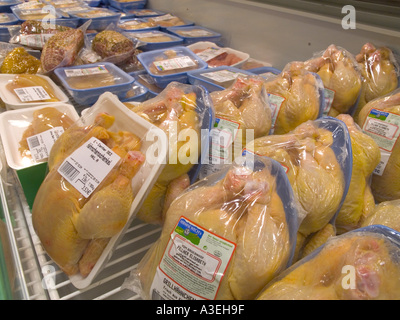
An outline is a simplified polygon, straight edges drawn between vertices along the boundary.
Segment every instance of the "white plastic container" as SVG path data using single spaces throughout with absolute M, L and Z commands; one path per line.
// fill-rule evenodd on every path
M 16 170 L 26 168 L 38 164 L 32 159 L 23 158 L 18 150 L 19 144 L 26 129 L 28 128 L 32 121 L 34 112 L 48 106 L 49 105 L 41 105 L 39 106 L 7 111 L 0 114 L 0 133 L 8 166 Z M 78 121 L 79 116 L 73 105 L 62 103 L 56 103 L 50 106 L 65 114 L 74 121 Z
M 12 74 L 0 74 L 0 97 L 6 105 L 7 110 L 24 108 L 42 105 L 52 105 L 62 103 L 67 103 L 69 100 L 68 96 L 52 81 L 49 77 L 41 75 L 36 75 L 43 78 L 50 84 L 54 91 L 55 95 L 59 100 L 54 102 L 32 101 L 22 102 L 18 97 L 6 88 L 6 85 L 14 79 L 18 75 Z
M 238 62 L 231 65 L 230 66 L 238 68 L 240 68 L 249 58 L 250 57 L 248 53 L 243 52 L 227 47 L 221 47 L 214 43 L 209 41 L 201 41 L 194 43 L 187 46 L 187 48 L 188 48 L 194 52 L 194 50 L 204 50 L 211 47 L 218 48 L 225 50 L 228 54 L 233 54 L 242 59 Z
M 79 289 L 83 289 L 87 287 L 94 281 L 96 276 L 100 273 L 107 262 L 129 226 L 136 215 L 137 211 L 141 206 L 165 165 L 166 162 L 167 150 L 159 150 L 158 159 L 156 163 L 146 160 L 132 180 L 132 185 L 135 196 L 134 200 L 131 206 L 130 213 L 127 222 L 122 230 L 116 235 L 112 237 L 98 260 L 92 270 L 87 277 L 83 277 L 79 274 L 70 277 L 72 284 Z M 155 142 L 145 138 L 149 131 L 157 132 L 157 137 L 168 141 L 164 132 L 131 111 L 112 93 L 106 92 L 100 96 L 97 102 L 91 107 L 87 109 L 81 118 L 82 122 L 93 123 L 94 118 L 100 112 L 107 112 L 115 117 L 115 122 L 109 129 L 110 131 L 127 130 L 137 135 L 142 141 L 141 152 L 146 155 L 147 151 Z

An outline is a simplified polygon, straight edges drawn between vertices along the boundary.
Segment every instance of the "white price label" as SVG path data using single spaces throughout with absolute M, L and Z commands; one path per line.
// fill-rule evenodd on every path
M 101 65 L 100 66 L 88 68 L 64 69 L 66 77 L 76 77 L 93 75 L 100 74 L 104 74 L 109 73 L 105 66 Z
M 98 139 L 93 137 L 85 143 L 64 160 L 58 169 L 58 172 L 75 188 L 86 198 L 90 196 L 97 187 L 109 173 L 121 158 Z
M 33 136 L 28 137 L 27 140 L 28 146 L 31 153 L 32 159 L 37 162 L 48 158 L 51 149 L 54 143 L 64 131 L 64 128 L 60 126 L 61 127 L 55 127 L 53 128 Z
M 196 65 L 195 61 L 194 61 L 188 56 L 183 56 L 181 57 L 173 58 L 165 60 L 153 62 L 154 66 L 160 71 L 166 71 L 170 70 L 181 69 L 191 67 Z
M 41 86 L 34 86 L 30 87 L 26 87 L 14 89 L 14 91 L 17 95 L 21 102 L 31 102 L 45 100 L 51 99 L 51 98 L 45 89 Z
M 211 47 L 209 48 L 196 54 L 198 56 L 203 60 L 207 62 L 208 61 L 218 56 L 227 52 L 225 49 L 213 47 Z
M 236 244 L 205 229 L 184 217 L 181 217 L 171 234 L 170 240 L 159 265 L 151 287 L 151 295 L 153 299 L 185 300 L 204 299 L 215 299 L 222 279 L 225 273 L 236 247 Z

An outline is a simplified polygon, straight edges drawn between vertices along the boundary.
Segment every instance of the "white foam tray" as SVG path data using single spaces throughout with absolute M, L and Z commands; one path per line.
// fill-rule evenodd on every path
M 239 68 L 250 58 L 249 54 L 227 47 L 221 47 L 212 42 L 206 41 L 200 41 L 193 44 L 186 46 L 191 50 L 202 49 L 206 49 L 210 47 L 214 47 L 226 49 L 227 53 L 231 53 L 234 54 L 240 58 L 241 58 L 241 61 L 230 66 L 234 67 Z
M 7 110 L 14 109 L 19 109 L 24 108 L 41 105 L 50 105 L 60 103 L 66 103 L 70 101 L 66 94 L 62 91 L 60 87 L 55 84 L 49 77 L 42 75 L 36 75 L 43 78 L 52 86 L 56 97 L 60 100 L 56 102 L 21 102 L 19 98 L 14 94 L 7 89 L 6 85 L 13 80 L 16 75 L 14 74 L 0 74 L 0 97 L 6 105 Z
M 24 132 L 33 121 L 33 115 L 36 110 L 39 110 L 45 107 L 51 107 L 56 109 L 65 114 L 74 121 L 78 121 L 79 116 L 75 109 L 72 105 L 64 103 L 56 103 L 49 105 L 41 105 L 39 106 L 5 111 L 0 114 L 0 133 L 8 166 L 16 170 L 25 168 L 39 164 L 32 159 L 22 157 L 19 151 L 19 143 L 21 140 Z

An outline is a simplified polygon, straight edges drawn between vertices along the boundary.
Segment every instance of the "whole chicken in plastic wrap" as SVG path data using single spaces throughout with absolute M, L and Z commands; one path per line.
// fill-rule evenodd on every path
M 215 91 L 210 94 L 215 110 L 215 122 L 214 127 L 211 133 L 212 140 L 209 150 L 209 157 L 210 161 L 201 165 L 200 178 L 205 177 L 210 174 L 216 172 L 225 166 L 231 164 L 236 157 L 241 155 L 242 149 L 247 142 L 259 137 L 269 134 L 271 127 L 271 110 L 268 97 L 264 87 L 265 79 L 259 76 L 243 76 L 239 75 L 231 86 L 227 89 L 220 91 Z
M 366 43 L 361 49 L 360 53 L 355 56 L 363 77 L 362 87 L 359 101 L 356 109 L 353 115 L 357 122 L 358 115 L 363 106 L 370 101 L 376 98 L 386 95 L 396 89 L 398 85 L 398 77 L 400 73 L 399 66 L 392 52 L 389 48 L 385 47 L 376 48 L 372 43 Z
M 50 170 L 39 190 L 35 199 L 32 210 L 32 218 L 33 226 L 45 250 L 57 265 L 68 275 L 74 275 L 79 273 L 84 277 L 88 275 L 107 244 L 109 239 L 118 233 L 124 226 L 128 218 L 134 198 L 134 193 L 132 189 L 132 179 L 140 168 L 145 159 L 144 155 L 140 150 L 141 142 L 136 135 L 127 131 L 120 131 L 114 132 L 109 129 L 114 122 L 114 116 L 104 113 L 99 113 L 92 124 L 81 126 L 78 122 L 65 131 L 56 142 L 59 145 L 52 149 L 50 154 L 51 162 Z M 104 170 L 103 180 L 99 177 L 90 178 L 95 174 L 89 170 L 98 162 L 103 162 L 107 164 L 109 170 Z M 87 173 L 75 181 L 79 174 L 79 170 Z M 89 156 L 85 156 L 88 149 L 93 151 Z M 91 163 L 83 165 L 82 158 Z M 92 193 L 88 192 L 88 188 L 92 188 Z M 98 186 L 94 185 L 97 178 Z
M 124 287 L 140 293 L 144 299 L 205 299 L 253 299 L 263 286 L 290 263 L 297 225 L 297 209 L 287 177 L 278 163 L 262 157 L 256 157 L 252 166 L 247 161 L 241 165 L 233 165 L 200 181 L 193 185 L 173 201 L 166 214 L 166 218 L 160 238 L 147 253 L 137 267 L 125 281 Z
M 400 89 L 397 89 L 382 97 L 373 100 L 368 103 L 361 109 L 358 119 L 358 124 L 366 134 L 371 136 L 379 145 L 381 153 L 381 160 L 374 172 L 371 183 L 372 192 L 376 201 L 379 202 L 400 199 L 400 141 L 399 137 L 400 133 L 398 129 L 400 125 Z
M 332 44 L 326 50 L 305 62 L 305 66 L 306 70 L 317 73 L 322 80 L 325 88 L 325 92 L 326 108 L 324 113 L 330 116 L 336 116 L 341 113 L 350 113 L 357 102 L 361 90 L 362 78 L 355 58 L 346 50 Z
M 208 94 L 198 86 L 194 86 L 183 84 L 176 82 L 172 82 L 156 97 L 139 104 L 134 104 L 126 103 L 124 104 L 134 112 L 161 129 L 167 134 L 169 151 L 168 162 L 161 173 L 137 215 L 142 220 L 149 223 L 161 223 L 163 218 L 162 215 L 165 199 L 170 183 L 178 178 L 178 183 L 173 184 L 169 188 L 181 190 L 188 186 L 190 182 L 187 173 L 191 170 L 194 165 L 198 163 L 201 151 L 201 130 L 203 126 L 203 120 L 210 115 L 211 102 L 209 100 Z M 175 193 L 175 191 L 171 189 L 171 193 Z
M 304 211 L 305 216 L 300 225 L 299 231 L 304 237 L 318 231 L 330 222 L 340 207 L 346 193 L 349 181 L 345 177 L 351 170 L 351 147 L 347 129 L 342 122 L 329 117 L 305 122 L 289 133 L 282 135 L 271 135 L 256 139 L 246 145 L 246 150 L 256 154 L 269 157 L 277 161 L 284 167 L 295 194 Z M 327 129 L 332 125 L 333 131 Z
M 293 130 L 300 124 L 309 120 L 314 120 L 322 114 L 320 106 L 324 103 L 321 99 L 323 92 L 323 85 L 318 76 L 304 69 L 304 63 L 300 62 L 292 62 L 287 65 L 279 75 L 268 77 L 264 85 L 265 89 L 268 94 L 272 112 L 272 125 L 274 134 L 283 134 Z
M 374 226 L 374 228 L 364 228 L 331 238 L 325 245 L 286 270 L 266 287 L 256 299 L 260 300 L 396 300 L 400 299 L 400 267 L 397 258 L 400 253 L 398 236 L 385 229 Z
M 383 225 L 393 229 L 400 232 L 400 199 L 396 199 L 398 200 L 386 201 L 382 202 L 376 205 L 372 212 L 366 217 L 360 227 L 365 227 L 371 225 Z
M 336 117 L 345 123 L 349 131 L 351 141 L 353 162 L 352 169 L 351 179 L 348 191 L 345 199 L 335 222 L 338 234 L 360 227 L 361 222 L 374 210 L 375 203 L 370 184 L 372 174 L 375 168 L 379 164 L 380 158 L 380 152 L 379 147 L 375 141 L 369 136 L 362 132 L 361 128 L 356 124 L 351 116 L 346 114 L 342 114 Z

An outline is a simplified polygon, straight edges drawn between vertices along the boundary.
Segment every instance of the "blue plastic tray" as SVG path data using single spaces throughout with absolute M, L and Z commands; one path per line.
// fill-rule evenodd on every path
M 63 87 L 68 91 L 75 101 L 79 104 L 86 106 L 90 105 L 96 102 L 99 96 L 106 91 L 113 93 L 118 96 L 119 100 L 125 98 L 128 91 L 132 88 L 132 84 L 134 83 L 135 79 L 131 76 L 116 66 L 112 63 L 104 62 L 100 62 L 98 63 L 58 68 L 54 70 L 55 75 L 59 78 Z M 67 81 L 67 78 L 65 70 L 70 69 L 84 69 L 96 67 L 100 66 L 105 66 L 109 73 L 115 76 L 119 80 L 116 80 L 117 84 L 110 86 L 99 87 L 90 89 L 77 89 L 71 88 Z
M 71 17 L 80 19 L 79 20 L 79 25 L 81 25 L 90 20 L 92 21 L 88 27 L 88 29 L 97 30 L 99 31 L 104 30 L 112 23 L 117 24 L 120 18 L 121 14 L 104 8 L 91 8 L 87 11 L 74 12 L 70 13 Z M 104 11 L 105 14 L 109 14 L 106 16 L 101 16 L 88 18 L 79 16 L 79 14 L 81 14 L 87 12 L 93 11 L 95 10 L 99 10 Z
M 149 74 L 153 77 L 155 81 L 158 86 L 163 87 L 167 86 L 171 81 L 175 81 L 184 83 L 188 83 L 187 71 L 177 72 L 172 74 L 162 75 L 156 74 L 151 71 L 150 67 L 156 59 L 161 57 L 167 59 L 165 52 L 167 50 L 172 50 L 177 53 L 177 57 L 181 57 L 188 56 L 193 60 L 197 61 L 198 65 L 197 70 L 204 69 L 208 67 L 207 63 L 200 59 L 189 49 L 183 46 L 177 46 L 166 49 L 162 49 L 139 53 L 137 56 L 138 59 Z
M 145 44 L 140 46 L 139 45 L 139 49 L 143 51 L 155 50 L 160 49 L 181 45 L 183 44 L 183 39 L 171 34 L 166 33 L 158 30 L 153 30 L 155 31 L 140 31 L 130 32 L 128 36 L 136 39 Z M 148 42 L 141 40 L 140 34 L 141 35 L 145 35 L 147 36 L 149 34 L 154 35 L 158 35 L 162 36 L 163 35 L 167 36 L 172 39 L 170 41 L 158 42 Z
M 210 92 L 222 90 L 226 89 L 230 86 L 229 81 L 227 81 L 225 86 L 222 84 L 218 84 L 218 81 L 213 81 L 211 78 L 207 77 L 207 74 L 217 74 L 225 71 L 227 75 L 234 74 L 254 75 L 246 70 L 242 70 L 234 67 L 226 66 L 221 66 L 219 67 L 211 68 L 204 70 L 199 70 L 189 71 L 187 74 L 189 83 L 193 84 L 202 85 L 207 88 Z M 233 77 L 230 82 L 235 81 Z
M 114 0 L 109 0 L 109 5 L 113 7 L 121 10 L 136 9 L 143 9 L 147 3 L 147 0 L 134 1 L 126 2 L 121 2 Z
M 165 26 L 159 25 L 160 30 L 167 32 L 167 29 L 171 27 L 181 27 L 192 26 L 196 24 L 192 21 L 187 20 L 179 18 L 183 23 L 183 25 L 177 26 Z M 145 19 L 151 19 L 155 20 L 160 19 L 165 15 L 166 16 L 171 15 L 169 14 L 165 14 L 163 15 L 154 17 L 149 17 Z M 174 17 L 176 16 L 172 15 L 170 16 Z M 157 24 L 157 21 L 156 22 Z
M 132 89 L 135 93 L 135 95 L 131 97 L 127 98 L 120 99 L 122 103 L 123 102 L 142 102 L 146 100 L 147 100 L 149 91 L 147 87 L 136 81 L 134 81 L 134 82 L 132 85 L 130 90 Z
M 138 23 L 145 23 L 149 22 L 145 19 L 135 18 L 131 18 L 129 19 L 121 19 L 118 24 L 118 28 L 124 32 L 130 32 L 147 31 L 158 30 L 160 29 L 158 26 L 142 28 L 140 29 L 128 29 L 124 28 L 124 26 L 131 23 L 134 24 L 137 22 Z
M 24 1 L 15 1 L 12 0 L 8 1 L 3 1 L 5 2 L 1 5 L 0 6 L 0 12 L 6 12 L 10 13 L 12 12 L 11 7 L 15 6 L 22 3 Z
M 0 25 L 2 26 L 9 25 L 18 24 L 19 20 L 13 13 L 0 13 Z
M 259 67 L 251 69 L 248 69 L 247 71 L 255 74 L 263 76 L 263 74 L 271 73 L 275 75 L 277 75 L 281 73 L 281 70 L 272 67 L 262 66 L 264 67 Z
M 127 13 L 132 14 L 137 18 L 141 18 L 154 17 L 164 15 L 167 13 L 158 10 L 150 9 L 126 9 L 122 11 L 124 11 Z
M 219 42 L 221 39 L 222 35 L 210 29 L 201 26 L 197 26 L 193 25 L 194 26 L 182 26 L 172 27 L 166 28 L 167 32 L 171 33 L 183 39 L 185 45 L 189 45 L 196 42 L 202 41 Z

